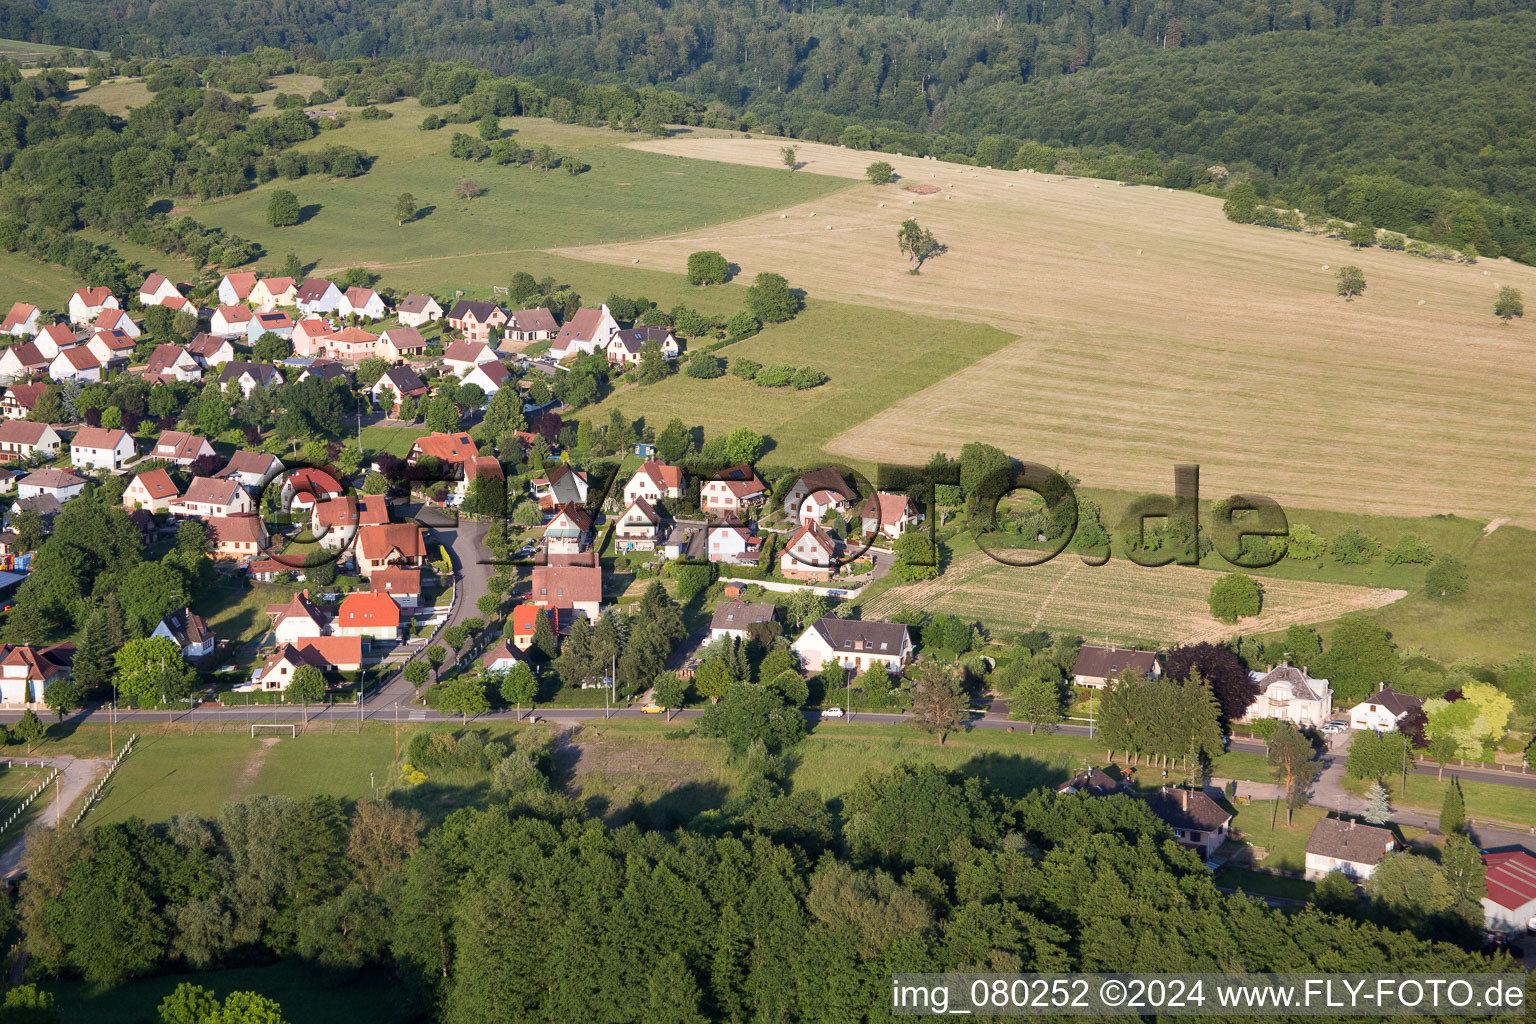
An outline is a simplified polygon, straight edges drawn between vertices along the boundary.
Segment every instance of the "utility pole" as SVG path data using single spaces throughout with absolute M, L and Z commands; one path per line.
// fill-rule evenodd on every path
M 395 728 L 395 762 L 399 761 L 399 705 L 398 700 L 394 706 Z

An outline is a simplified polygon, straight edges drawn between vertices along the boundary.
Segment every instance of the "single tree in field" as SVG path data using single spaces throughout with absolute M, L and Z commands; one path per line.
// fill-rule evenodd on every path
M 1234 623 L 1241 617 L 1257 615 L 1260 611 L 1261 601 L 1260 590 L 1253 578 L 1243 573 L 1230 573 L 1223 576 L 1213 584 L 1208 596 L 1208 604 L 1212 615 L 1223 622 Z
M 1369 219 L 1363 218 L 1350 227 L 1346 233 L 1346 237 L 1351 246 L 1357 248 L 1368 247 L 1374 244 L 1376 239 L 1376 228 Z
M 686 265 L 689 284 L 699 285 L 722 284 L 728 279 L 729 263 L 720 251 L 707 250 L 690 253 Z
M 415 197 L 411 193 L 407 192 L 402 194 L 397 198 L 396 211 L 398 226 L 402 226 L 406 222 L 414 219 L 417 212 L 417 205 Z
M 685 698 L 687 684 L 674 672 L 663 672 L 656 677 L 653 684 L 653 696 L 655 701 L 666 709 L 669 722 L 676 710 L 680 708 Z
M 890 163 L 883 161 L 878 161 L 868 166 L 865 173 L 869 181 L 874 184 L 885 184 L 893 182 L 896 178 L 895 170 Z
M 1293 811 L 1307 802 L 1307 789 L 1320 773 L 1320 766 L 1312 759 L 1313 751 L 1310 743 L 1290 722 L 1280 722 L 1268 741 L 1268 763 L 1276 780 L 1284 787 L 1287 812 L 1287 825 L 1291 824 Z
M 1456 556 L 1449 554 L 1441 554 L 1426 572 L 1425 581 L 1426 591 L 1433 598 L 1447 598 L 1460 596 L 1466 593 L 1469 583 L 1468 574 L 1465 564 Z
M 319 669 L 312 665 L 304 665 L 295 670 L 294 676 L 287 689 L 286 698 L 290 700 L 298 700 L 301 704 L 301 714 L 307 728 L 307 703 L 323 700 L 325 689 L 324 679 Z
M 898 232 L 898 245 L 900 250 L 914 265 L 910 273 L 918 274 L 924 261 L 943 252 L 944 248 L 934 237 L 930 231 L 921 227 L 915 219 L 909 219 L 903 222 Z
M 526 703 L 531 706 L 537 693 L 537 680 L 532 671 L 526 664 L 518 663 L 507 672 L 501 682 L 500 693 L 503 700 L 514 706 L 520 718 L 521 705 Z
M 478 122 L 478 134 L 483 141 L 495 141 L 501 137 L 501 129 L 499 121 L 495 114 L 487 114 Z
M 1388 791 L 1378 782 L 1372 782 L 1367 792 L 1367 805 L 1364 815 L 1365 819 L 1372 824 L 1381 825 L 1387 822 L 1392 812 Z
M 798 162 L 797 158 L 798 148 L 792 145 L 780 147 L 781 161 L 791 173 L 798 167 Z
M 969 698 L 963 687 L 963 671 L 957 663 L 941 663 L 930 658 L 913 671 L 914 698 L 912 709 L 912 721 L 921 730 L 938 734 L 942 746 L 948 733 L 958 728 L 969 719 Z
M 1366 286 L 1365 277 L 1362 270 L 1357 266 L 1347 265 L 1340 268 L 1337 274 L 1337 293 L 1350 301 L 1356 296 L 1363 294 Z
M 1498 289 L 1494 307 L 1495 315 L 1507 322 L 1516 317 L 1523 317 L 1523 298 L 1521 292 L 1512 286 L 1503 286 Z
M 1441 833 L 1447 836 L 1460 833 L 1465 828 L 1465 814 L 1463 794 L 1458 779 L 1453 777 L 1446 789 L 1438 822 Z
M 455 195 L 459 198 L 467 200 L 475 198 L 479 196 L 483 193 L 483 189 L 472 179 L 464 179 L 460 181 L 455 190 Z
M 17 725 L 17 734 L 27 745 L 27 752 L 29 756 L 36 744 L 43 736 L 46 730 L 38 715 L 32 709 L 26 709 Z
M 291 226 L 298 223 L 301 213 L 301 209 L 298 198 L 291 191 L 279 189 L 271 193 L 267 207 L 267 223 L 273 227 Z
M 1443 769 L 1455 757 L 1458 746 L 1457 738 L 1453 735 L 1446 734 L 1436 736 L 1430 740 L 1427 750 L 1428 756 L 1438 764 L 1437 781 L 1443 781 Z

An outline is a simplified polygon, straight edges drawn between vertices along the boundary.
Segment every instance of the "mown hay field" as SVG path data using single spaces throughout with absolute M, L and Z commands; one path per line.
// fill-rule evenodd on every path
M 1218 639 L 1287 628 L 1290 624 L 1326 621 L 1350 612 L 1381 607 L 1404 596 L 1404 591 L 1271 578 L 1261 580 L 1264 596 L 1261 614 L 1230 626 L 1211 617 L 1206 600 L 1211 586 L 1222 574 L 1210 570 L 1175 566 L 1148 568 L 1118 558 L 1098 567 L 1085 565 L 1078 557 L 1065 555 L 1039 566 L 1019 567 L 999 563 L 981 551 L 961 556 L 934 580 L 890 588 L 871 598 L 862 608 L 865 618 L 887 618 L 904 608 L 951 613 L 996 629 L 1023 631 L 1038 628 L 1125 643 L 1168 644 Z
M 1379 249 L 1355 250 L 1338 240 L 1229 223 L 1212 197 L 1045 174 L 998 171 L 800 143 L 801 172 L 857 178 L 873 159 L 889 159 L 906 183 L 939 187 L 933 195 L 862 184 L 797 206 L 659 240 L 561 250 L 579 258 L 681 269 L 690 251 L 716 247 L 750 275 L 773 269 L 816 296 L 987 323 L 1020 335 L 1016 342 L 825 441 L 831 454 L 863 461 L 920 459 L 980 438 L 1033 461 L 1070 466 L 1089 486 L 1166 490 L 1174 462 L 1199 462 L 1210 493 L 1258 492 L 1291 506 L 1402 515 L 1454 512 L 1486 520 L 1503 514 L 1536 525 L 1536 450 L 1527 443 L 1536 413 L 1536 323 L 1503 324 L 1491 315 L 1496 286 L 1510 284 L 1536 296 L 1536 268 L 1487 259 L 1476 265 L 1442 264 Z M 634 144 L 645 151 L 772 168 L 779 165 L 779 140 L 683 136 Z M 950 248 L 913 277 L 894 243 L 898 224 L 915 216 Z M 1334 275 L 1342 263 L 1362 266 L 1368 282 L 1364 297 L 1348 303 L 1334 295 Z

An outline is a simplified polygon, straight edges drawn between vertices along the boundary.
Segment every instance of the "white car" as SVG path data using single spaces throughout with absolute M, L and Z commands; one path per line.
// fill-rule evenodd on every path
M 831 707 L 822 712 L 821 717 L 828 718 L 840 718 L 844 717 L 844 712 L 842 708 L 838 707 Z
M 1326 735 L 1332 735 L 1346 731 L 1348 727 L 1347 723 L 1341 720 L 1335 720 L 1327 723 L 1323 726 L 1321 731 Z

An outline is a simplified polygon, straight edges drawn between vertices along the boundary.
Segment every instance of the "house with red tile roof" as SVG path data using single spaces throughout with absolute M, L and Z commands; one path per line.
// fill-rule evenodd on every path
M 31 383 L 15 384 L 6 388 L 4 396 L 0 398 L 0 411 L 6 419 L 26 419 L 36 407 L 37 401 L 48 389 L 47 383 Z
M 701 509 L 708 514 L 723 517 L 738 516 L 748 509 L 763 504 L 767 497 L 767 487 L 748 464 L 743 463 L 719 472 L 711 479 L 703 483 L 700 495 Z
M 235 360 L 236 351 L 230 339 L 206 333 L 199 333 L 188 343 L 187 350 L 203 369 L 214 368 Z
M 213 556 L 217 558 L 244 558 L 257 556 L 267 547 L 269 540 L 267 531 L 261 517 L 255 513 L 231 516 L 215 516 L 206 521 L 209 537 L 213 545 Z
M 143 508 L 153 512 L 168 511 L 180 501 L 180 491 L 165 469 L 154 469 L 139 474 L 133 477 L 123 495 L 122 502 L 125 509 Z
M 34 454 L 57 455 L 61 448 L 62 438 L 49 424 L 13 419 L 8 419 L 0 425 L 0 462 L 31 458 Z
M 252 672 L 251 682 L 247 688 L 265 691 L 286 691 L 299 667 L 312 666 L 327 674 L 359 671 L 363 664 L 363 639 L 356 636 L 338 636 L 334 637 L 311 637 L 292 643 L 281 644 Z
M 45 689 L 51 682 L 70 678 L 75 648 L 73 644 L 65 643 L 44 648 L 4 645 L 0 650 L 0 704 L 11 707 L 35 706 L 42 702 Z
M 217 290 L 219 300 L 222 305 L 233 305 L 245 302 L 250 296 L 258 280 L 258 275 L 253 272 L 237 272 L 224 275 Z
M 121 308 L 121 304 L 108 287 L 79 288 L 71 296 L 68 303 L 68 312 L 70 323 L 78 325 L 87 325 L 97 318 L 104 308 Z
M 87 347 L 78 346 L 61 351 L 50 363 L 48 370 L 49 377 L 57 382 L 64 382 L 73 380 L 88 383 L 100 381 L 104 374 L 104 366 Z
M 426 457 L 434 458 L 445 467 L 462 467 L 464 463 L 477 457 L 479 453 L 476 444 L 467 432 L 460 431 L 456 433 L 434 433 L 417 438 L 412 444 L 407 461 L 413 466 Z
M 86 426 L 81 428 L 71 440 L 71 465 L 77 468 L 115 470 L 138 454 L 133 440 L 125 430 Z
M 354 592 L 347 595 L 341 602 L 331 623 L 332 635 L 368 637 L 375 639 L 395 640 L 399 638 L 401 623 L 401 608 L 389 595 L 368 592 Z
M 132 338 L 139 338 L 142 334 L 142 328 L 126 312 L 120 309 L 104 309 L 91 326 L 93 331 L 97 330 L 110 331 L 120 331 Z
M 598 307 L 584 307 L 573 314 L 554 336 L 549 353 L 553 358 L 560 360 L 570 356 L 603 352 L 620 329 L 607 306 L 603 304 Z
M 309 591 L 305 589 L 285 602 L 268 605 L 266 611 L 271 618 L 274 636 L 277 643 L 293 643 L 302 639 L 326 635 L 330 616 L 309 598 Z
M 574 617 L 573 609 L 567 608 L 543 606 L 532 603 L 525 603 L 515 606 L 510 620 L 511 635 L 514 646 L 519 650 L 525 651 L 532 647 L 537 627 L 537 616 L 542 613 L 549 616 L 551 626 L 557 638 L 568 634 Z
M 358 530 L 354 552 L 360 574 L 370 578 L 376 571 L 392 567 L 420 568 L 429 561 L 425 536 L 426 530 L 414 523 L 388 523 L 362 527 Z
M 396 316 L 400 323 L 408 327 L 417 328 L 442 318 L 444 314 L 442 307 L 431 296 L 419 293 L 410 293 L 397 305 Z
M 304 281 L 296 290 L 295 297 L 297 308 L 301 313 L 312 316 L 336 311 L 342 298 L 342 293 L 338 286 L 324 278 L 311 278 Z
M 639 468 L 634 475 L 626 484 L 623 492 L 626 503 L 641 498 L 654 505 L 669 499 L 678 499 L 682 497 L 686 486 L 683 469 L 654 460 L 646 460 Z
M 388 310 L 379 294 L 371 288 L 353 286 L 342 294 L 337 309 L 338 315 L 342 317 L 355 316 L 363 319 L 378 320 L 387 316 Z
M 189 382 L 201 380 L 202 368 L 187 350 L 174 344 L 161 344 L 156 346 L 146 365 L 141 379 L 153 383 L 161 383 L 174 381 Z
M 222 337 L 244 337 L 248 335 L 250 322 L 255 314 L 251 308 L 242 304 L 222 305 L 215 310 L 210 319 L 210 333 Z
M 31 338 L 40 327 L 40 315 L 37 306 L 16 301 L 11 308 L 4 321 L 0 323 L 0 333 L 14 337 Z
M 249 492 L 233 479 L 210 477 L 193 477 L 181 500 L 172 510 L 174 515 L 206 519 L 217 516 L 234 516 L 255 512 L 255 504 Z
M 379 335 L 376 354 L 380 357 L 392 362 L 423 357 L 428 346 L 420 331 L 414 327 L 407 325 L 387 328 Z
M 37 344 L 31 341 L 7 346 L 0 353 L 0 380 L 11 382 L 23 381 L 47 371 L 51 361 L 50 357 L 44 355 Z
M 838 570 L 838 558 L 842 552 L 842 543 L 816 523 L 804 523 L 790 536 L 780 557 L 780 571 L 786 578 L 799 579 L 828 579 Z
M 160 434 L 153 449 L 149 453 L 147 457 L 166 460 L 181 466 L 190 465 L 202 456 L 215 454 L 213 447 L 206 439 L 200 436 L 183 432 L 166 430 Z
M 900 537 L 908 528 L 921 522 L 924 516 L 905 495 L 878 492 L 866 501 L 861 511 L 861 533 L 867 537 L 878 534 L 894 541 Z
M 421 570 L 404 568 L 384 568 L 376 571 L 369 578 L 369 588 L 371 593 L 385 595 L 395 602 L 403 612 L 410 612 L 420 606 L 422 593 Z
M 546 608 L 563 608 L 594 621 L 600 616 L 602 601 L 602 569 L 594 565 L 537 565 L 533 568 L 530 596 L 531 604 Z
M 297 285 L 290 277 L 275 277 L 258 280 L 247 297 L 248 303 L 259 310 L 270 310 L 279 306 L 296 306 Z
M 156 272 L 149 274 L 139 290 L 139 298 L 141 305 L 148 307 L 162 304 L 171 298 L 180 299 L 184 298 L 178 288 L 169 279 Z

